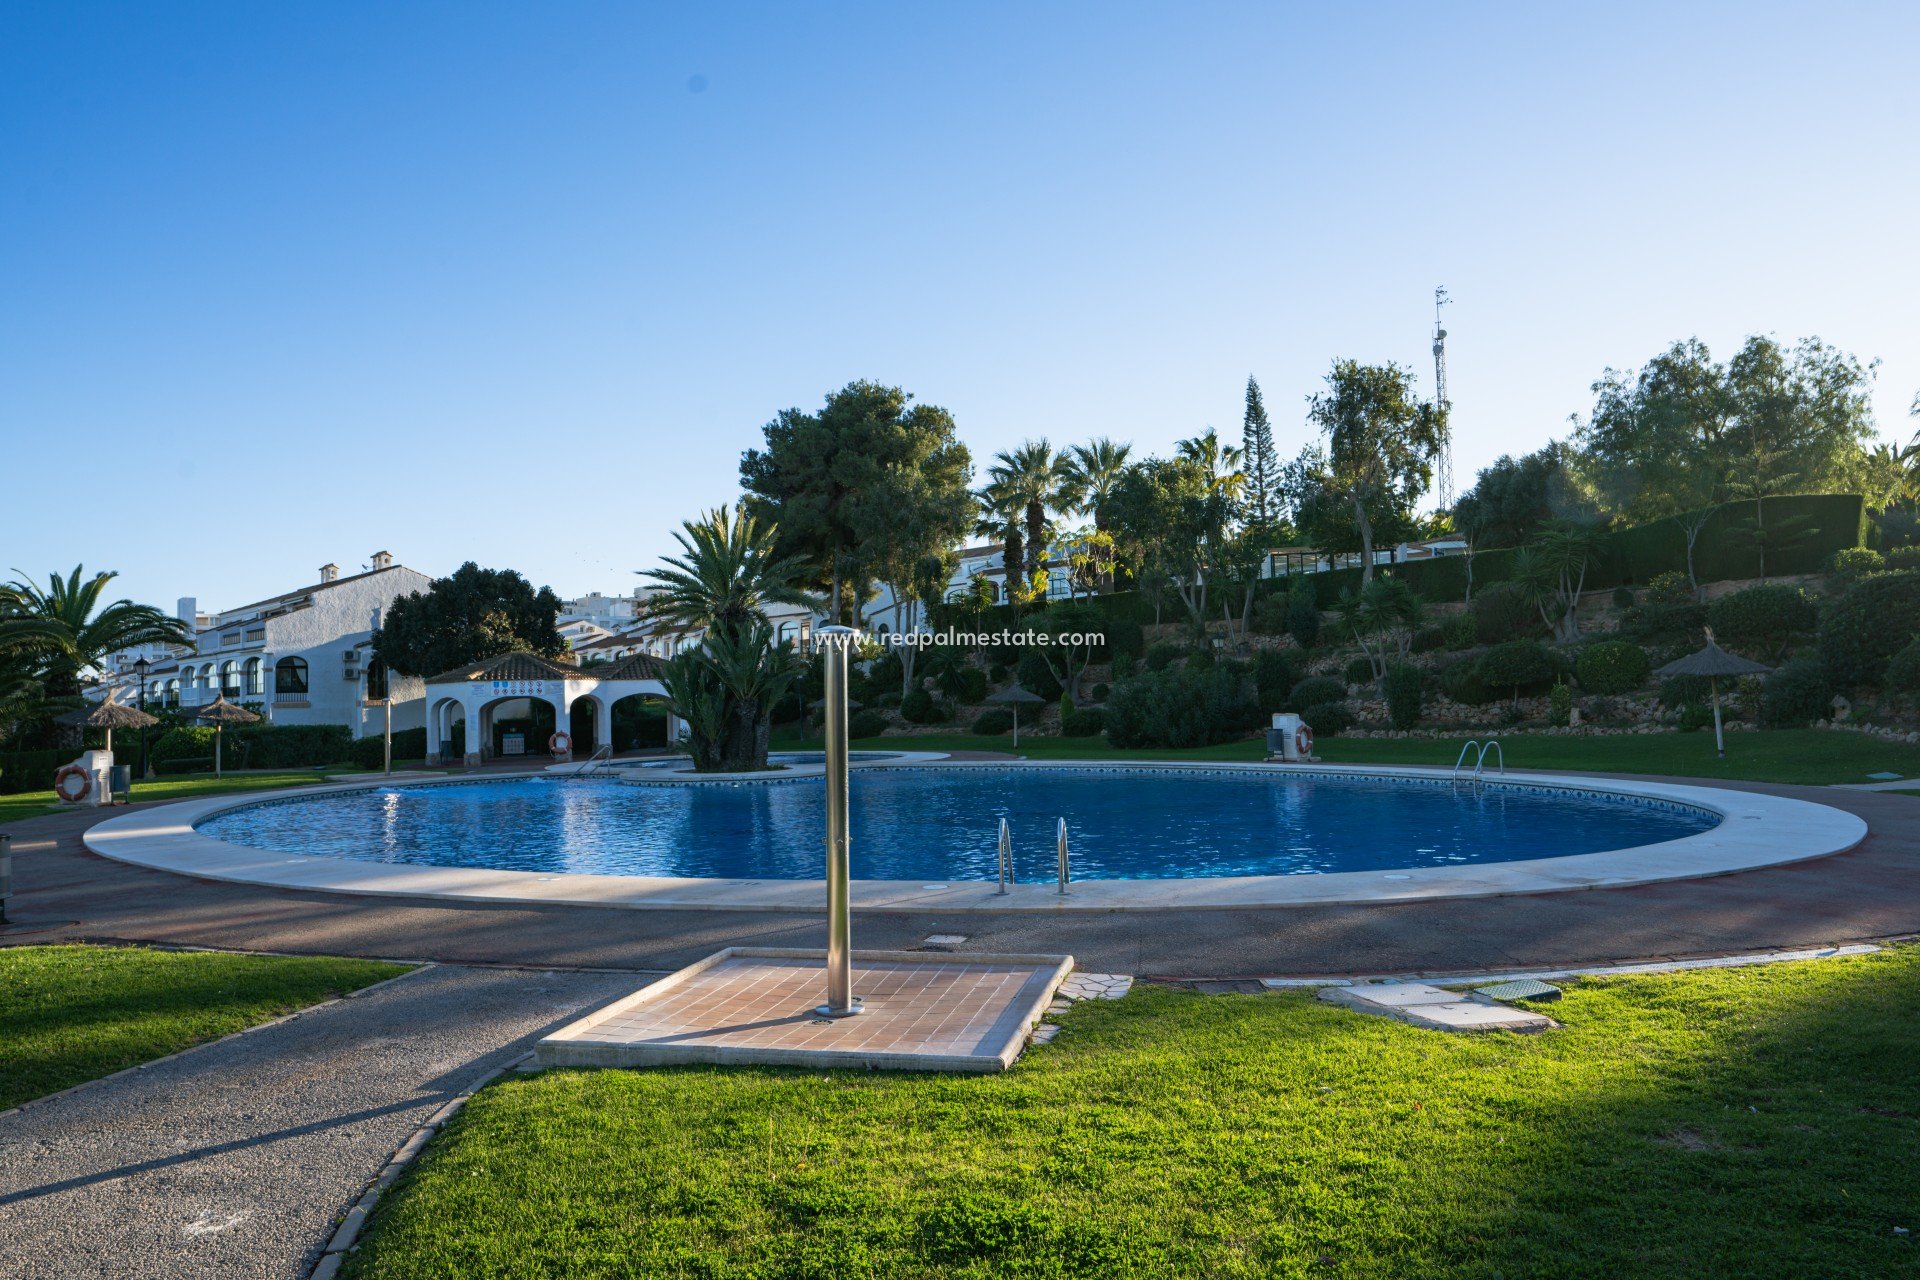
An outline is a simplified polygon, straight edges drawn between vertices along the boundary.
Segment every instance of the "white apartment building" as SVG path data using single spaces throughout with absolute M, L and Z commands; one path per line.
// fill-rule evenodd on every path
M 394 598 L 430 589 L 431 577 L 395 563 L 390 552 L 375 553 L 367 570 L 343 577 L 337 564 L 322 566 L 318 583 L 217 613 L 200 615 L 191 598 L 181 600 L 181 617 L 198 616 L 194 645 L 156 658 L 148 646 L 113 657 L 110 684 L 130 698 L 138 684 L 132 663 L 143 655 L 152 663 L 145 680 L 148 699 L 188 707 L 203 705 L 222 695 L 234 702 L 253 705 L 271 722 L 291 724 L 346 724 L 357 738 L 384 731 L 383 698 L 393 698 L 393 727 L 397 730 L 424 726 L 424 681 L 387 673 L 373 657 L 370 642 Z

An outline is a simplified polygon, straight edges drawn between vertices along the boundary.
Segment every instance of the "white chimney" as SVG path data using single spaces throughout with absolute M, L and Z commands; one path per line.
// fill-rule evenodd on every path
M 320 567 L 321 582 L 324 584 L 336 581 L 339 577 L 340 571 L 338 565 L 329 563 Z
M 196 624 L 198 614 L 197 607 L 197 597 L 182 597 L 177 600 L 176 611 L 176 618 L 191 627 Z
M 393 567 L 393 557 L 391 553 L 385 550 L 374 553 L 371 559 L 372 569 L 376 571 L 384 570 Z

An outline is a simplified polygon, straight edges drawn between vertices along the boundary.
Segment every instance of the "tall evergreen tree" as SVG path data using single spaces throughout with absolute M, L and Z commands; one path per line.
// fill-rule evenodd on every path
M 1278 497 L 1280 470 L 1271 427 L 1257 379 L 1250 375 L 1247 383 L 1242 452 L 1248 510 L 1251 521 L 1265 527 L 1280 515 Z

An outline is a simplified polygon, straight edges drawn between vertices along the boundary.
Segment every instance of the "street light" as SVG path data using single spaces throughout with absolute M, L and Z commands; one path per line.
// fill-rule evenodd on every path
M 138 703 L 141 711 L 145 711 L 146 691 L 146 678 L 153 663 L 143 655 L 131 665 L 138 676 Z M 144 781 L 150 779 L 148 747 L 149 736 L 146 725 L 141 725 L 141 738 L 140 775 Z

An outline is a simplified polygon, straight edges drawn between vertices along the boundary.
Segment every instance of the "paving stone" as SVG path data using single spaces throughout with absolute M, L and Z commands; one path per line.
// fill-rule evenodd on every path
M 1417 992 L 1418 998 L 1397 1002 L 1369 997 L 1386 987 L 1422 987 L 1427 992 L 1440 991 L 1425 984 L 1368 984 L 1358 987 L 1322 989 L 1318 998 L 1341 1005 L 1359 1013 L 1389 1017 L 1426 1029 L 1462 1032 L 1505 1030 L 1529 1032 L 1548 1029 L 1559 1025 L 1543 1015 L 1490 1002 L 1465 999 L 1454 993 L 1440 992 L 1446 999 L 1432 1000 Z
M 1354 985 L 1346 989 L 1354 1000 L 1395 1008 L 1444 1004 L 1461 1000 L 1461 995 L 1424 983 L 1378 983 Z

